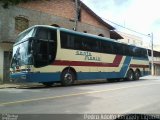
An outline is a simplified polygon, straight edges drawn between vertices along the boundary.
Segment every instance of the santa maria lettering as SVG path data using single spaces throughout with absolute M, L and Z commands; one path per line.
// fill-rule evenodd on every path
M 76 54 L 74 55 L 79 55 L 84 56 L 85 61 L 86 60 L 97 61 L 101 61 L 100 57 L 94 56 L 93 56 L 91 52 L 85 51 L 76 51 Z

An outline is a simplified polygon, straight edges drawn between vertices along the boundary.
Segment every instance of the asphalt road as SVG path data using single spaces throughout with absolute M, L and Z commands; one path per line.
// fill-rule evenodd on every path
M 54 114 L 58 113 L 63 114 L 75 114 L 98 113 L 103 114 L 110 113 L 115 113 L 122 114 L 135 113 L 156 114 L 160 114 L 160 77 L 154 77 L 154 79 L 146 77 L 138 81 L 117 82 L 111 83 L 84 84 L 71 86 L 68 87 L 56 86 L 48 88 L 40 86 L 35 87 L 21 88 L 12 88 L 0 89 L 0 113 L 27 114 Z

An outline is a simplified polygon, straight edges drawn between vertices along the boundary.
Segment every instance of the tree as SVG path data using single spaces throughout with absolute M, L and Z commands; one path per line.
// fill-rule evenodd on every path
M 32 0 L 0 0 L 1 3 L 2 1 L 3 5 L 2 5 L 4 8 L 8 8 L 9 5 L 15 5 L 21 2 L 25 2 L 30 1 Z

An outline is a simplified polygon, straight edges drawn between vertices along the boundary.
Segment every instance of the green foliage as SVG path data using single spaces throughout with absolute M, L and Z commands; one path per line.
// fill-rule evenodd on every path
M 8 8 L 9 5 L 15 5 L 21 2 L 26 2 L 31 0 L 0 0 L 1 3 L 2 1 L 3 5 L 1 5 L 5 8 Z

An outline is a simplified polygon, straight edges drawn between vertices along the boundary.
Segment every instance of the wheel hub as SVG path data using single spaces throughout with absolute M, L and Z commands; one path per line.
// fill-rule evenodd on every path
M 65 74 L 64 79 L 68 81 L 72 81 L 72 75 L 70 73 L 66 73 L 68 74 Z

